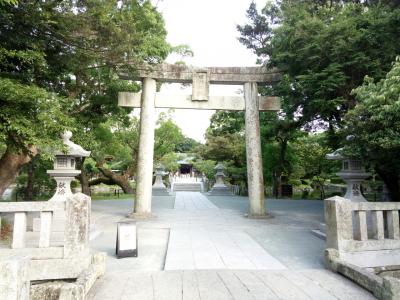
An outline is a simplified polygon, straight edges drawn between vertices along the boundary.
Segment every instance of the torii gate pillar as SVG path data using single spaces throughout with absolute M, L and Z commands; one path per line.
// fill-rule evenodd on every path
M 259 110 L 257 83 L 249 83 L 244 83 L 245 113 L 245 124 L 246 146 L 247 167 L 248 189 L 249 199 L 250 203 L 249 214 L 252 217 L 261 217 L 266 214 L 265 207 L 265 202 L 262 160 L 260 133 Z
M 145 77 L 142 82 L 141 106 L 140 119 L 139 147 L 138 152 L 137 170 L 136 191 L 136 196 L 134 204 L 134 212 L 132 213 L 132 217 L 137 218 L 146 218 L 151 216 L 152 188 L 153 168 L 154 141 L 156 116 L 155 107 L 156 85 L 156 80 L 151 78 Z
M 138 69 L 138 74 L 132 77 L 132 74 L 120 74 L 120 78 L 127 79 L 143 79 L 142 93 L 119 93 L 119 105 L 127 107 L 141 107 L 140 122 L 140 128 L 137 183 L 134 210 L 131 217 L 138 218 L 151 216 L 152 185 L 155 119 L 155 108 L 207 109 L 216 110 L 245 110 L 247 169 L 249 197 L 249 217 L 262 217 L 266 215 L 264 195 L 264 189 L 260 135 L 259 111 L 276 111 L 280 109 L 280 99 L 276 97 L 258 97 L 257 83 L 266 84 L 279 81 L 282 76 L 278 70 L 269 70 L 263 67 L 218 67 L 200 68 L 162 64 L 154 66 L 144 66 Z M 192 83 L 192 96 L 169 96 L 156 94 L 156 80 L 162 82 Z M 230 97 L 218 96 L 209 96 L 209 84 L 244 84 L 244 98 L 239 96 Z

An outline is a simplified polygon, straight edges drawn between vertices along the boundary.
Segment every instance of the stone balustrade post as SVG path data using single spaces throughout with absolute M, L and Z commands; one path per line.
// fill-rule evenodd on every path
M 331 248 L 335 249 L 339 251 L 343 249 L 345 241 L 352 240 L 353 238 L 352 213 L 351 207 L 351 203 L 344 198 L 335 196 L 324 201 L 325 211 L 326 230 L 326 234 L 327 248 Z
M 88 249 L 89 238 L 90 218 L 90 197 L 86 195 L 81 193 L 77 193 L 69 197 L 66 202 L 66 217 L 65 236 L 64 253 L 64 257 L 69 257 L 78 256 L 85 253 Z

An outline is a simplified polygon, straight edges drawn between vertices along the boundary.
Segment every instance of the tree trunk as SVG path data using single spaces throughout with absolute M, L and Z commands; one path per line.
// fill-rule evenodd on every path
M 84 170 L 83 165 L 84 165 L 85 157 L 82 157 L 82 158 L 78 164 L 78 169 L 81 170 L 81 175 L 80 173 L 77 177 L 80 182 L 81 186 L 82 192 L 83 193 L 89 196 L 91 195 L 91 191 L 90 189 L 88 177 Z
M 111 185 L 116 184 L 113 181 L 108 178 L 104 177 L 101 177 L 91 180 L 88 182 L 89 186 L 92 186 L 97 185 L 102 183 L 107 185 Z
M 8 186 L 13 183 L 15 179 L 23 165 L 29 162 L 31 158 L 37 155 L 37 151 L 36 147 L 32 146 L 29 148 L 30 154 L 22 153 L 16 153 L 12 151 L 8 146 L 6 151 L 0 159 L 0 198 Z
M 34 165 L 34 160 L 31 160 L 28 165 L 27 172 L 27 185 L 25 191 L 25 201 L 33 201 L 34 195 L 34 168 L 33 163 Z
M 282 198 L 282 178 L 285 168 L 286 155 L 287 145 L 287 140 L 285 139 L 279 141 L 280 146 L 279 153 L 279 164 L 276 178 L 277 182 L 277 198 Z
M 395 172 L 389 172 L 386 170 L 381 170 L 377 169 L 377 172 L 382 179 L 386 185 L 389 192 L 390 200 L 391 201 L 396 202 L 400 201 L 400 192 L 399 175 Z
M 127 177 L 123 175 L 120 175 L 116 174 L 110 170 L 102 167 L 97 166 L 101 173 L 113 183 L 121 187 L 125 194 L 133 194 L 134 192 L 133 188 L 130 185 Z

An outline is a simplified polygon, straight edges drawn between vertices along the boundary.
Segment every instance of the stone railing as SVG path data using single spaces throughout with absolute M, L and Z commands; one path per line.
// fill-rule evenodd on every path
M 327 228 L 327 248 L 331 248 L 346 252 L 400 249 L 400 230 L 399 220 L 400 202 L 352 202 L 346 199 L 339 197 L 334 197 L 329 199 L 325 200 L 325 216 Z
M 335 197 L 325 200 L 325 212 L 327 247 L 325 254 L 326 266 L 333 271 L 340 273 L 356 282 L 373 293 L 378 299 L 400 299 L 400 253 L 400 227 L 399 220 L 400 202 L 353 202 L 341 197 Z
M 104 265 L 104 259 L 89 253 L 90 198 L 82 193 L 69 196 L 66 201 L 26 202 L 16 202 L 0 203 L 0 212 L 14 214 L 13 228 L 10 246 L 0 248 L 0 299 L 29 299 L 24 291 L 28 290 L 29 297 L 30 282 L 45 280 L 78 279 L 93 264 L 93 260 L 102 261 L 99 265 Z M 52 219 L 54 213 L 65 214 L 65 230 L 61 233 L 64 237 L 59 241 L 52 242 Z M 40 213 L 40 234 L 27 230 L 27 220 L 30 213 Z M 91 277 L 93 281 L 104 272 L 104 267 L 97 268 Z M 73 289 L 77 289 L 81 295 L 86 295 L 87 289 L 80 286 L 74 286 Z M 35 293 L 30 290 L 31 296 Z
M 0 248 L 0 258 L 8 254 L 28 254 L 33 260 L 44 259 L 59 259 L 71 257 L 84 251 L 88 251 L 89 223 L 89 214 L 90 198 L 82 195 L 79 197 L 72 197 L 66 202 L 62 201 L 28 202 L 16 202 L 0 203 L 0 212 L 5 213 L 14 213 L 14 218 L 12 240 L 10 249 L 4 248 Z M 50 241 L 52 229 L 52 214 L 57 211 L 65 211 L 66 216 L 65 220 L 64 243 L 60 246 L 50 246 Z M 28 213 L 37 213 L 40 212 L 40 232 L 37 247 L 32 247 L 35 238 L 29 238 L 27 230 L 27 217 Z M 27 240 L 31 240 L 29 247 L 26 246 Z

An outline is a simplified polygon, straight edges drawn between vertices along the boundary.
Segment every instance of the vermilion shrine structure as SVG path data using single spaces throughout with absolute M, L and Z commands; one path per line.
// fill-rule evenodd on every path
M 119 106 L 141 108 L 140 117 L 140 132 L 136 196 L 133 217 L 146 217 L 151 216 L 152 185 L 154 142 L 154 134 L 156 119 L 156 108 L 196 109 L 245 111 L 245 123 L 247 166 L 248 185 L 250 208 L 249 217 L 260 217 L 265 216 L 264 189 L 260 136 L 259 111 L 276 111 L 280 109 L 280 102 L 278 97 L 263 97 L 258 95 L 258 84 L 266 85 L 271 84 L 280 80 L 281 74 L 275 69 L 271 70 L 263 67 L 214 67 L 200 68 L 177 65 L 162 64 L 151 66 L 146 66 L 139 68 L 136 76 L 125 74 L 120 74 L 121 78 L 129 80 L 142 80 L 142 93 L 130 93 L 124 92 L 119 94 Z M 178 95 L 174 96 L 161 94 L 156 92 L 157 82 L 178 83 L 192 83 L 192 95 L 186 96 Z M 243 85 L 244 91 L 244 96 L 209 96 L 209 84 L 238 85 Z

